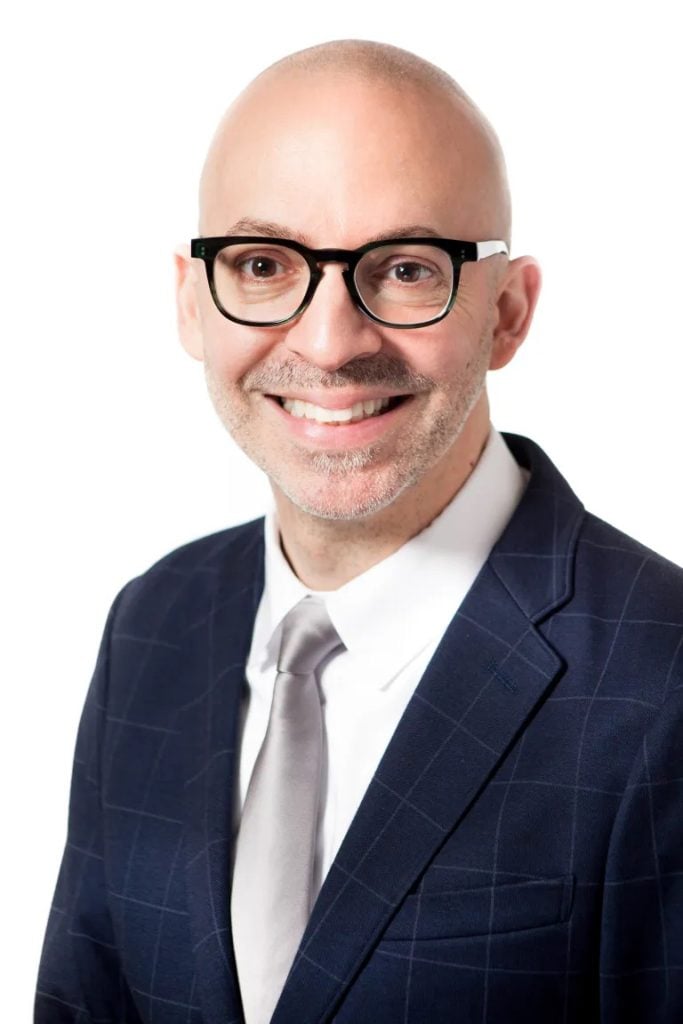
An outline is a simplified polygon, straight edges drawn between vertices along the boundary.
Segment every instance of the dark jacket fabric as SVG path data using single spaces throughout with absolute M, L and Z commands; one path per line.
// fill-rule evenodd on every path
M 272 1021 L 278 1024 L 681 1024 L 683 1009 L 683 571 L 587 512 L 542 449 L 526 438 L 505 434 L 507 445 L 532 476 L 521 502 L 455 616 L 394 733 L 321 890 Z M 263 586 L 263 520 L 190 542 L 123 587 L 111 608 L 78 733 L 67 840 L 40 964 L 35 1022 L 44 1024 L 243 1024 L 228 914 L 240 705 L 253 624 Z

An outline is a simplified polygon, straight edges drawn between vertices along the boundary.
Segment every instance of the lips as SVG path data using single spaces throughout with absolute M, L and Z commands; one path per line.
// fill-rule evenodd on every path
M 284 394 L 272 393 L 264 396 L 277 403 L 293 419 L 334 426 L 357 424 L 367 419 L 383 416 L 411 397 L 411 394 L 364 393 L 358 389 L 339 391 L 325 389 L 307 390 L 302 393 Z
M 391 399 L 387 398 L 370 399 L 356 402 L 346 408 L 332 409 L 300 399 L 292 399 L 286 398 L 280 399 L 281 406 L 291 415 L 296 418 L 303 418 L 326 424 L 341 424 L 358 422 L 367 418 L 380 415 L 389 406 Z
M 343 450 L 373 443 L 396 429 L 397 423 L 416 396 L 409 394 L 394 396 L 380 395 L 374 398 L 362 398 L 363 413 L 353 417 L 353 410 L 360 402 L 352 400 L 360 394 L 357 390 L 353 397 L 349 392 L 345 395 L 321 392 L 319 400 L 325 401 L 325 405 L 304 401 L 300 396 L 280 396 L 273 394 L 263 394 L 266 402 L 291 438 L 304 445 L 324 450 Z M 317 414 L 312 416 L 305 415 L 307 405 Z M 369 408 L 375 410 L 366 415 L 365 402 Z M 284 406 L 290 406 L 291 411 Z

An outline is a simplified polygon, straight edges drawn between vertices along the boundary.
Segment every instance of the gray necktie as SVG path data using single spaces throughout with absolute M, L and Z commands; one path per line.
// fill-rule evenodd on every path
M 267 1024 L 272 1015 L 310 915 L 320 793 L 323 734 L 321 707 L 315 673 L 318 666 L 341 642 L 322 603 L 307 596 L 298 603 L 283 620 L 278 669 L 266 735 L 256 761 L 245 800 L 238 836 L 233 877 L 231 907 L 233 939 L 246 1024 Z

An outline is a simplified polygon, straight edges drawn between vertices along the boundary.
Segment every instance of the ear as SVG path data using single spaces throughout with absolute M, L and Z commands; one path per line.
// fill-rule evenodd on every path
M 497 319 L 493 333 L 493 346 L 489 369 L 493 370 L 501 368 L 510 362 L 527 335 L 539 295 L 541 284 L 541 274 L 539 265 L 532 257 L 524 256 L 511 261 L 507 264 L 499 286 L 498 298 L 496 303 Z
M 201 321 L 198 308 L 197 285 L 195 270 L 188 245 L 181 245 L 174 252 L 174 259 L 176 275 L 176 296 L 178 329 L 182 347 L 194 358 L 203 361 L 203 339 Z

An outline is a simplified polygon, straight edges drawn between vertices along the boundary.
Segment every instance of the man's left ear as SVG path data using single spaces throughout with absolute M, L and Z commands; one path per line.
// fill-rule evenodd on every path
M 500 284 L 496 306 L 497 312 L 497 320 L 493 332 L 493 345 L 489 369 L 494 370 L 501 368 L 509 363 L 524 340 L 528 332 L 541 288 L 541 274 L 539 265 L 533 257 L 523 256 L 510 261 L 507 265 Z

